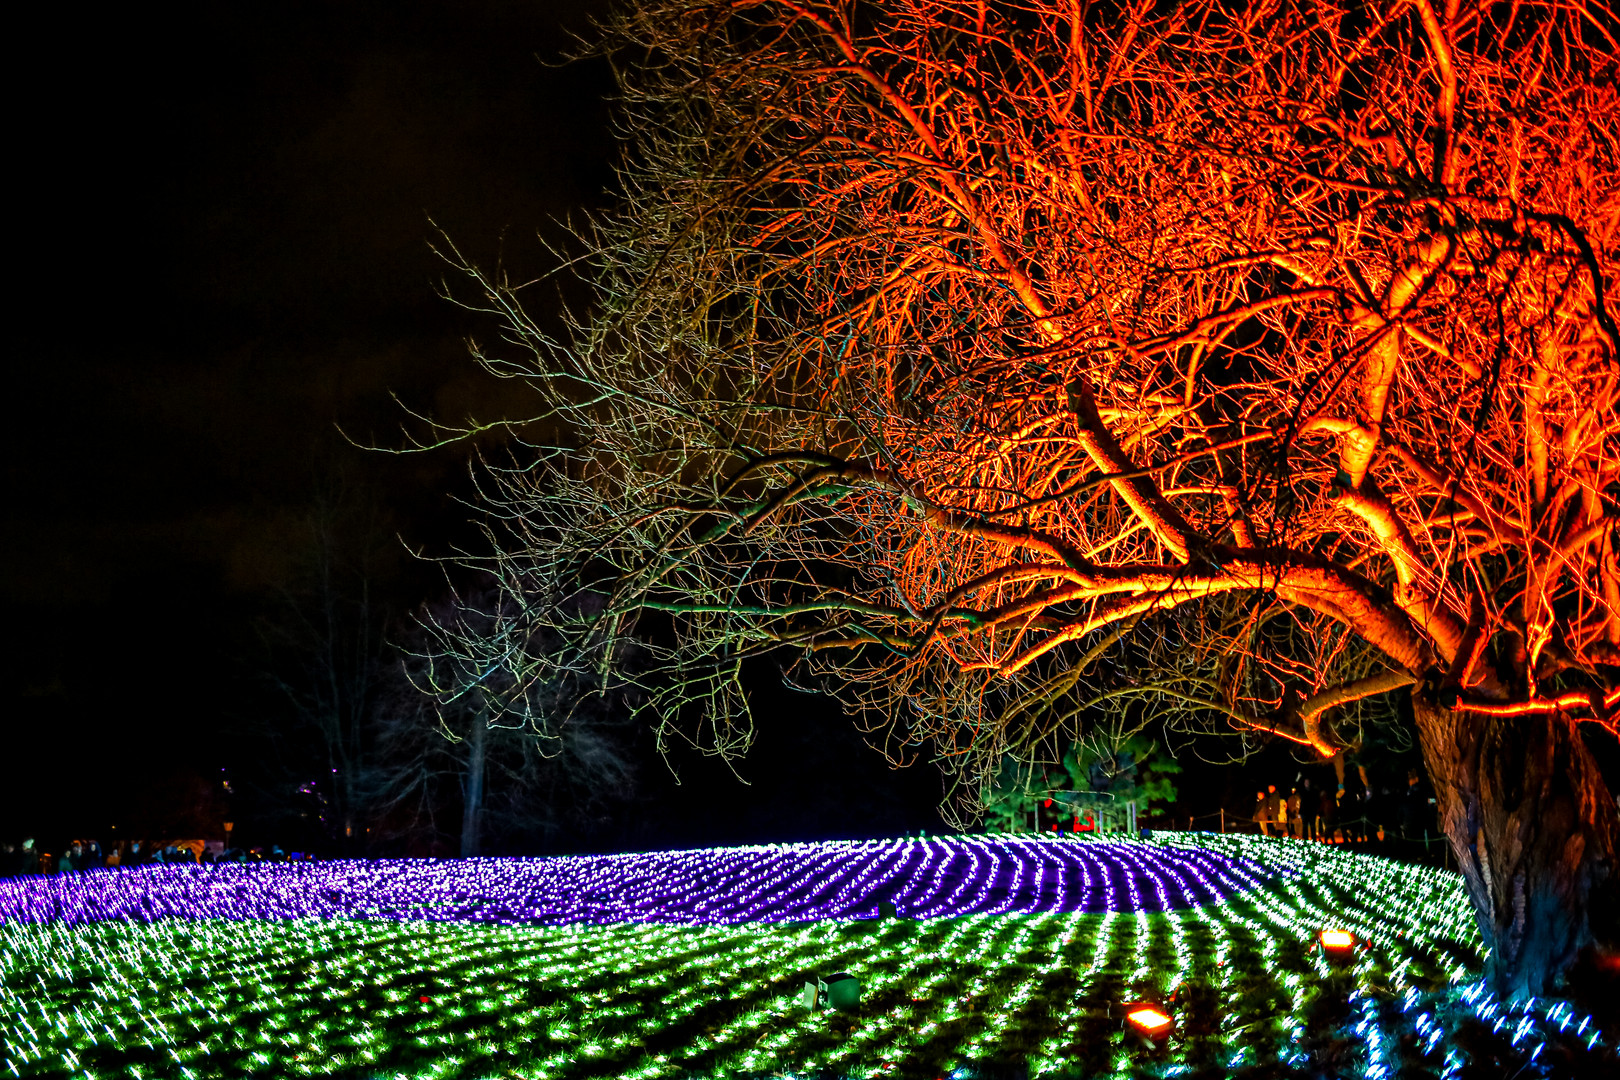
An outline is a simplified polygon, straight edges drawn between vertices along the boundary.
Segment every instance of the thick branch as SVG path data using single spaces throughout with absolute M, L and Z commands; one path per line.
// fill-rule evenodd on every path
M 1201 540 L 1186 520 L 1159 492 L 1156 486 L 1124 452 L 1098 415 L 1094 396 L 1086 379 L 1076 379 L 1068 387 L 1069 404 L 1076 417 L 1080 442 L 1095 466 L 1113 477 L 1112 486 L 1164 546 L 1182 562 L 1188 561 L 1194 543 Z
M 1417 680 L 1409 671 L 1388 671 L 1318 692 L 1300 704 L 1297 710 L 1306 739 L 1323 757 L 1332 757 L 1338 749 L 1327 742 L 1322 731 L 1322 722 L 1327 711 L 1335 706 L 1414 684 Z

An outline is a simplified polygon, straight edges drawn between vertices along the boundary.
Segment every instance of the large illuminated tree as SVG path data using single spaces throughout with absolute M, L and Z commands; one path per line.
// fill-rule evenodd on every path
M 923 751 L 983 778 L 1007 753 L 1058 738 L 1089 717 L 1126 728 L 1144 718 L 1292 740 L 1328 756 L 1354 734 L 1359 713 L 1407 697 L 1442 814 L 1505 988 L 1537 992 L 1586 946 L 1616 944 L 1616 811 L 1579 728 L 1614 725 L 1620 690 L 1619 444 L 1614 272 L 1620 249 L 1620 108 L 1611 11 L 1584 1 L 1433 7 L 1430 0 L 1173 0 L 1129 6 L 1069 2 L 642 0 L 609 27 L 623 71 L 629 141 L 623 209 L 588 234 L 600 303 L 565 345 L 546 340 L 505 282 L 481 277 L 514 345 L 479 356 L 538 391 L 544 443 L 533 459 L 489 474 L 497 569 L 537 622 L 559 609 L 596 614 L 561 622 L 584 659 L 635 628 L 667 651 L 645 699 L 673 717 L 679 702 L 705 701 L 704 744 L 732 749 L 749 731 L 736 673 L 750 655 L 793 652 L 799 672 L 846 697 L 899 756 Z M 517 623 L 487 642 L 489 660 L 542 678 Z

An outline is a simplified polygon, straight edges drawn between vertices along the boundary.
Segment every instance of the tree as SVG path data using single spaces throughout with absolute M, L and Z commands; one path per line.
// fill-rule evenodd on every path
M 263 676 L 282 700 L 286 711 L 267 729 L 272 791 L 265 800 L 280 819 L 273 827 L 284 839 L 286 827 L 307 826 L 340 851 L 351 854 L 366 845 L 372 787 L 376 784 L 375 729 L 388 693 L 387 683 L 394 656 L 387 639 L 391 612 L 377 595 L 378 565 L 389 556 L 391 544 L 379 508 L 352 488 L 346 477 L 336 471 L 321 482 L 295 534 L 298 576 L 259 625 L 265 648 Z
M 1037 804 L 1044 808 L 1058 807 L 1054 815 L 1089 814 L 1101 828 L 1109 824 L 1129 830 L 1139 814 L 1151 814 L 1157 802 L 1173 802 L 1177 793 L 1171 777 L 1182 771 L 1175 759 L 1159 753 L 1159 745 L 1139 733 L 1116 740 L 1091 738 L 1070 746 L 1060 761 L 1069 784 L 1062 784 L 1054 770 L 1044 770 L 1037 775 L 1034 763 L 1010 754 L 1003 759 L 992 786 L 983 795 L 985 826 L 999 831 L 1019 831 L 1029 826 Z
M 502 641 L 513 610 L 503 593 L 489 588 L 451 595 L 418 611 L 414 630 L 405 637 L 394 686 L 376 730 L 376 785 L 370 793 L 382 839 L 410 839 L 418 844 L 447 835 L 444 824 L 458 820 L 460 857 L 484 855 L 489 849 L 532 850 L 537 843 L 550 849 L 565 832 L 577 840 L 595 833 L 599 815 L 631 798 L 634 775 L 626 712 L 617 700 L 595 693 L 595 685 L 565 678 L 530 684 L 515 693 L 510 672 L 489 651 L 490 643 Z
M 1045 806 L 1052 797 L 1050 774 L 1044 771 L 1037 774 L 1034 763 L 1020 759 L 1017 755 L 1009 753 L 1002 760 L 993 780 L 982 794 L 982 823 L 987 831 L 998 832 L 1038 831 L 1040 827 L 1037 805 Z
M 1118 744 L 1106 744 L 1099 748 L 1088 743 L 1077 744 L 1063 757 L 1063 765 L 1070 778 L 1071 790 L 1057 796 L 1065 803 L 1078 809 L 1099 809 L 1116 820 L 1124 813 L 1133 823 L 1139 814 L 1150 814 L 1157 802 L 1174 802 L 1176 791 L 1172 777 L 1182 771 L 1175 759 L 1158 754 L 1159 744 L 1136 734 Z
M 1615 729 L 1620 692 L 1620 370 L 1611 286 L 1620 245 L 1620 114 L 1613 12 L 1595 1 L 1433 7 L 1431 0 L 1169 0 L 1139 5 L 898 0 L 880 7 L 825 0 L 640 0 L 607 28 L 622 65 L 629 147 L 623 208 L 586 234 L 599 300 L 565 344 L 549 340 L 523 312 L 518 289 L 471 266 L 512 347 L 476 356 L 536 390 L 545 438 L 532 459 L 491 471 L 488 498 L 502 579 L 538 626 L 559 609 L 591 615 L 552 623 L 581 657 L 639 625 L 656 627 L 665 682 L 645 700 L 665 718 L 698 699 L 711 746 L 733 750 L 751 728 L 737 673 L 744 657 L 782 650 L 860 712 L 898 758 L 927 752 L 986 784 L 1006 753 L 1059 744 L 1094 715 L 1289 740 L 1327 755 L 1354 736 L 1358 715 L 1405 698 L 1502 989 L 1539 993 L 1589 945 L 1616 946 L 1616 805 L 1581 737 L 1582 723 Z M 512 650 L 519 683 L 546 664 Z

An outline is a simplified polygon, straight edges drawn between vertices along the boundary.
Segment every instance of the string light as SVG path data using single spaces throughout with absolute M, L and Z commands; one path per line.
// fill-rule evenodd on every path
M 75 923 L 108 919 L 212 918 L 251 919 L 378 917 L 387 919 L 536 924 L 644 922 L 723 924 L 869 918 L 888 900 L 909 918 L 1050 911 L 1160 911 L 1206 903 L 1257 883 L 1256 871 L 1242 856 L 1160 845 L 1039 840 L 995 837 L 846 842 L 537 859 L 341 861 L 279 864 L 162 865 L 0 881 L 0 918 Z
M 1356 989 L 1347 1003 L 1362 1075 L 1458 1071 L 1468 1062 L 1444 1037 L 1465 1016 L 1483 1021 L 1534 1065 L 1546 1040 L 1613 1057 L 1596 1026 L 1561 1003 L 1502 1004 L 1478 982 L 1481 943 L 1457 876 L 1312 845 L 1260 838 L 1162 835 L 1150 842 L 989 837 L 784 846 L 574 859 L 145 868 L 0 883 L 0 1075 L 60 1072 L 102 1077 L 282 1075 L 607 1078 L 730 1074 L 884 1076 L 888 1064 L 942 1076 L 1021 1058 L 1033 1074 L 1130 1075 L 1140 1067 L 1108 1000 L 1167 1001 L 1180 985 L 1206 983 L 1215 995 L 1214 1031 L 1157 1050 L 1156 1069 L 1221 1069 L 1305 1062 L 1301 1008 L 1335 970 L 1391 988 L 1398 1005 Z M 796 1004 L 805 978 L 849 970 L 861 982 L 861 1007 L 835 1021 Z M 1349 966 L 1331 969 L 1319 948 L 1324 925 L 1360 943 Z M 906 919 L 873 920 L 879 900 L 895 902 Z

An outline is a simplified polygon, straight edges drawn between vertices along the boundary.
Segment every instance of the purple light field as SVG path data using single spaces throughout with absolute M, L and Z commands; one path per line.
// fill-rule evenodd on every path
M 1193 846 L 1149 842 L 962 837 L 803 844 L 534 859 L 410 860 L 155 866 L 0 880 L 0 920 L 86 922 L 99 920 L 369 918 L 524 924 L 648 922 L 686 924 L 728 924 L 874 917 L 882 900 L 892 902 L 903 917 L 922 918 L 976 914 L 1094 911 L 1155 911 L 1201 905 L 1253 887 L 1270 874 L 1256 863 Z

